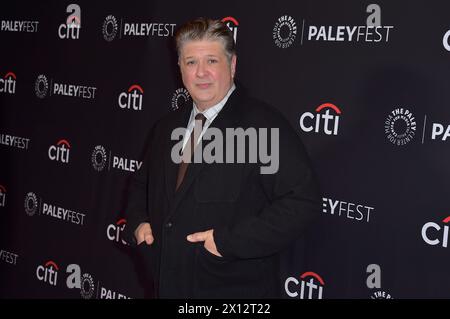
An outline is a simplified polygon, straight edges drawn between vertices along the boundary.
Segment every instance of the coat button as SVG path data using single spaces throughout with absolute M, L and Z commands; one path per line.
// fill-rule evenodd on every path
M 169 222 L 165 224 L 166 229 L 167 228 L 171 228 L 173 226 L 172 222 Z

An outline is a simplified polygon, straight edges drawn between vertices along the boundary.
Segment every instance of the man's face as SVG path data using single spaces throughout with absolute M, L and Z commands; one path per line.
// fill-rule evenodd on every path
M 180 51 L 179 63 L 183 82 L 193 99 L 199 109 L 204 110 L 215 105 L 222 100 L 229 90 L 231 86 L 235 72 L 236 60 L 236 56 L 233 56 L 231 63 L 229 63 L 224 50 L 223 44 L 217 40 L 201 40 L 197 41 L 189 41 L 184 44 Z

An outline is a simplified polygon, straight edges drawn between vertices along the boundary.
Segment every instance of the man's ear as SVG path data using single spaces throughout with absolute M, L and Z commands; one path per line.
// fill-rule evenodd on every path
M 236 70 L 237 55 L 234 54 L 232 57 L 231 64 L 231 75 L 234 80 L 234 78 Z

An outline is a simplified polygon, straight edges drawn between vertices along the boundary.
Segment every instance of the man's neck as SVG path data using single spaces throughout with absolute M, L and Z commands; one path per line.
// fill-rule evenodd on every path
M 202 106 L 197 103 L 194 100 L 194 105 L 197 109 L 199 112 L 203 112 L 206 111 L 206 110 L 216 106 L 221 103 L 226 99 L 228 99 L 232 92 L 236 87 L 234 83 L 235 82 L 232 82 L 226 94 L 216 103 L 212 105 L 208 106 Z

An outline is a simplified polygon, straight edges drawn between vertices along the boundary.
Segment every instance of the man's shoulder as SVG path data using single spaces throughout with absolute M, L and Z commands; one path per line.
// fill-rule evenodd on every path
M 157 120 L 156 121 L 154 125 L 154 130 L 157 131 L 172 129 L 176 126 L 178 125 L 179 126 L 186 123 L 183 122 L 184 118 L 190 114 L 189 105 L 185 104 L 184 104 L 175 110 L 172 110 L 162 116 Z
M 266 125 L 267 127 L 274 126 L 286 125 L 287 120 L 283 113 L 272 105 L 258 98 L 251 96 L 247 95 L 243 95 L 240 99 L 239 104 L 240 112 L 242 116 L 243 120 L 247 121 L 251 123 L 262 125 Z

